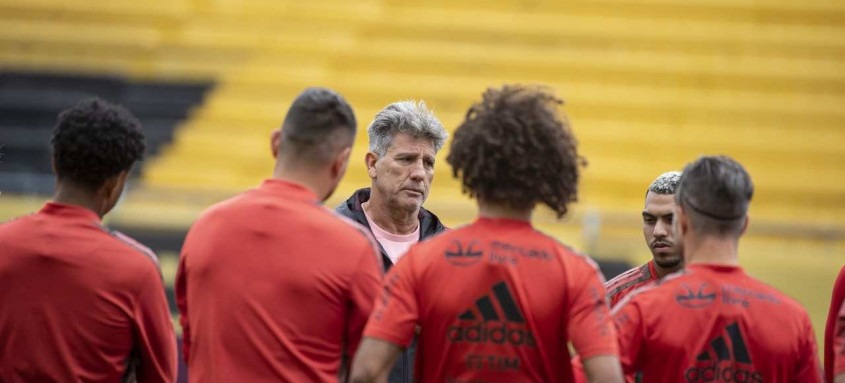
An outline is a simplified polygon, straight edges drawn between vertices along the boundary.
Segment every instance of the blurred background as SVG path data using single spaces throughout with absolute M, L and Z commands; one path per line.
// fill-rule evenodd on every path
M 651 257 L 642 236 L 641 212 L 646 188 L 661 172 L 680 169 L 701 154 L 727 154 L 744 163 L 756 183 L 749 234 L 741 241 L 740 260 L 750 273 L 792 295 L 810 311 L 816 332 L 821 335 L 834 278 L 845 260 L 845 16 L 845 2 L 836 0 L 345 0 L 0 0 L 0 222 L 37 210 L 52 194 L 49 139 L 58 112 L 87 97 L 99 96 L 128 107 L 144 124 L 150 148 L 121 202 L 105 222 L 150 246 L 161 256 L 165 281 L 171 287 L 184 232 L 205 207 L 257 184 L 272 173 L 269 133 L 279 127 L 292 98 L 307 86 L 327 86 L 342 92 L 354 107 L 360 128 L 347 176 L 327 205 L 333 208 L 359 187 L 370 186 L 363 161 L 367 146 L 366 127 L 376 112 L 391 102 L 410 98 L 426 101 L 451 132 L 485 88 L 511 82 L 548 84 L 561 96 L 588 165 L 583 173 L 579 201 L 569 216 L 559 221 L 543 209 L 536 214 L 539 228 L 599 260 L 608 278 Z M 425 206 L 454 228 L 475 217 L 475 205 L 462 194 L 445 161 L 446 149 L 439 152 L 432 192 Z

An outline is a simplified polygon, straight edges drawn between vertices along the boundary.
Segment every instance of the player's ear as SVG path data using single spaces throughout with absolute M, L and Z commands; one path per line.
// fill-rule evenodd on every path
M 378 155 L 373 152 L 368 152 L 365 156 L 365 164 L 367 168 L 368 175 L 371 179 L 375 179 L 377 174 L 375 166 L 379 158 Z
M 338 152 L 332 162 L 331 170 L 332 178 L 335 180 L 339 181 L 344 175 L 348 166 L 349 159 L 351 152 L 351 147 L 345 147 Z
M 748 228 L 750 220 L 750 218 L 746 213 L 746 217 L 745 215 L 743 226 L 741 230 L 740 235 L 744 235 L 746 232 Z
M 101 216 L 107 214 L 115 205 L 119 199 L 124 189 L 125 184 L 129 174 L 129 170 L 125 170 L 105 180 L 98 193 L 102 198 L 103 205 L 99 213 Z
M 274 130 L 271 134 L 270 142 L 271 148 L 271 152 L 274 159 L 277 159 L 279 154 L 279 150 L 281 138 L 281 130 Z
M 688 229 L 688 218 L 683 209 L 681 205 L 677 205 L 673 214 L 673 227 L 674 235 L 677 241 L 682 241 L 684 235 Z

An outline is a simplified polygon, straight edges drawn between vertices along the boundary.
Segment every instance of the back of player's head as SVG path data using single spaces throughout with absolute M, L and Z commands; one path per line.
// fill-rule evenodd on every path
M 488 89 L 483 95 L 482 100 L 471 106 L 464 121 L 455 131 L 447 161 L 453 168 L 453 175 L 461 179 L 463 191 L 481 200 L 518 209 L 531 208 L 538 203 L 545 204 L 560 216 L 564 215 L 570 202 L 576 201 L 580 167 L 587 163 L 577 152 L 577 143 L 566 118 L 557 109 L 564 102 L 552 94 L 548 88 L 535 86 L 507 85 L 498 89 Z
M 58 118 L 58 122 L 54 129 L 52 140 L 54 168 L 59 182 L 69 182 L 93 191 L 99 188 L 110 178 L 130 169 L 133 163 L 142 159 L 146 148 L 141 123 L 125 108 L 111 104 L 101 99 L 91 99 L 83 101 L 61 113 Z
M 751 178 L 741 164 L 726 156 L 703 156 L 685 167 L 675 198 L 676 204 L 684 208 L 684 212 L 689 215 L 693 231 L 705 235 L 713 235 L 722 237 L 731 236 L 739 236 L 743 230 L 747 213 L 753 194 L 754 188 Z
M 280 152 L 292 155 L 300 159 L 317 164 L 324 164 L 331 161 L 337 151 L 342 148 L 351 146 L 355 135 L 357 124 L 352 108 L 342 96 L 329 89 L 317 87 L 305 89 L 294 101 L 288 111 L 283 124 L 281 134 Z
M 662 174 L 655 179 L 649 186 L 646 194 L 649 192 L 662 195 L 672 195 L 676 193 L 682 173 L 678 171 L 670 171 Z
M 430 140 L 436 152 L 440 150 L 446 141 L 448 134 L 440 121 L 422 101 L 401 101 L 389 105 L 380 111 L 368 127 L 369 150 L 381 157 L 385 155 L 392 142 L 392 140 L 397 133 L 406 133 L 415 138 Z

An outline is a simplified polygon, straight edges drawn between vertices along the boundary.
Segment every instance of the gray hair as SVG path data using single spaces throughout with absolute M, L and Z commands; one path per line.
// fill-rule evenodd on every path
M 424 102 L 408 100 L 390 104 L 378 113 L 368 127 L 369 149 L 380 157 L 385 155 L 392 142 L 393 137 L 398 133 L 406 133 L 416 138 L 422 138 L 431 140 L 436 153 L 443 147 L 448 135 L 439 119 L 426 106 Z
M 675 194 L 681 179 L 682 172 L 678 171 L 670 171 L 662 174 L 655 179 L 648 188 L 648 191 L 658 194 L 665 195 L 670 195 Z

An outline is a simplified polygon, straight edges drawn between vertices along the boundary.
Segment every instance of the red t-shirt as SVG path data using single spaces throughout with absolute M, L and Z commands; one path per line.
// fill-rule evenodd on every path
M 611 307 L 613 307 L 627 295 L 636 289 L 659 279 L 653 260 L 650 260 L 649 262 L 620 274 L 605 284 L 608 294 L 608 299 Z
M 182 315 L 184 350 L 191 382 L 337 382 L 343 354 L 350 358 L 356 348 L 378 292 L 381 276 L 381 259 L 365 229 L 352 223 L 320 205 L 314 193 L 299 184 L 271 179 L 256 188 L 212 207 L 192 226 L 182 250 L 176 285 L 177 302 Z
M 96 213 L 82 207 L 48 202 L 38 213 L 14 220 L 0 226 L 0 354 L 0 381 L 5 383 L 20 382 L 117 382 L 127 375 L 135 374 L 139 382 L 174 382 L 176 377 L 176 341 L 157 259 L 151 251 L 122 235 L 104 230 Z
M 824 346 L 824 364 L 826 383 L 833 383 L 834 377 L 834 338 L 835 328 L 837 321 L 838 308 L 845 304 L 845 266 L 843 266 L 834 284 L 825 331 Z
M 747 275 L 741 268 L 736 266 L 695 264 L 687 266 L 686 270 L 666 277 L 659 282 L 634 292 L 612 310 L 619 338 L 620 360 L 627 375 L 642 371 L 644 382 L 773 382 L 816 383 L 822 381 L 814 336 L 808 315 L 799 304 L 771 287 Z
M 443 234 L 413 246 L 385 278 L 384 289 L 365 331 L 365 336 L 382 339 L 404 347 L 411 342 L 417 325 L 422 328 L 418 341 L 415 372 L 418 382 L 571 382 L 573 378 L 567 344 L 570 340 L 582 357 L 617 354 L 616 339 L 606 303 L 602 276 L 591 260 L 573 252 L 553 239 L 535 230 L 527 221 L 480 218 L 472 224 Z

